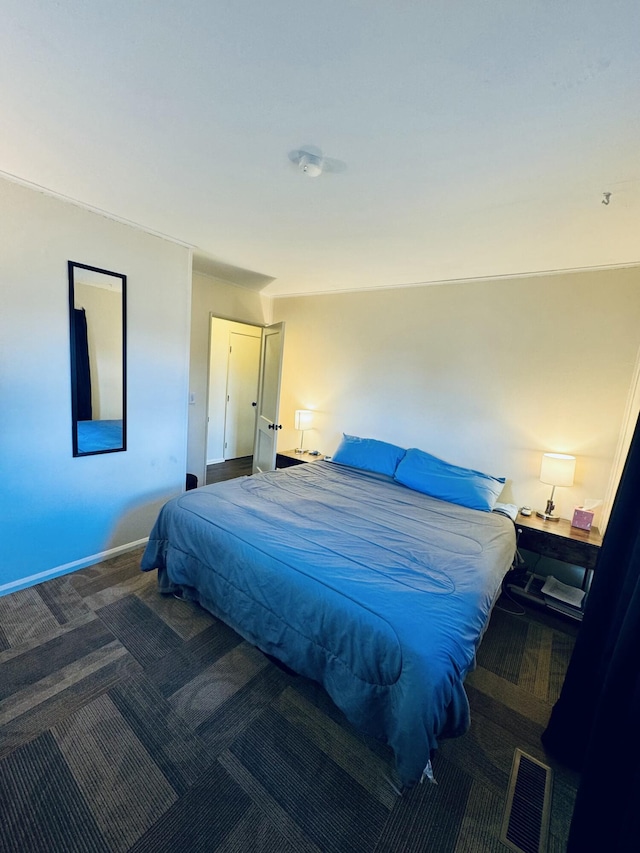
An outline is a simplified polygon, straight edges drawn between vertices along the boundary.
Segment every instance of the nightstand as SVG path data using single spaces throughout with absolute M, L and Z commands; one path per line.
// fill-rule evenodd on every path
M 586 570 L 594 570 L 602 540 L 597 528 L 586 531 L 573 527 L 569 520 L 547 521 L 534 515 L 528 516 L 517 515 L 516 528 L 519 532 L 518 546 L 538 554 L 582 567 Z
M 324 454 L 312 455 L 307 451 L 299 453 L 294 450 L 287 451 L 279 451 L 276 455 L 276 469 L 281 469 L 305 463 L 311 463 L 320 461 L 324 459 Z
M 596 527 L 586 531 L 573 527 L 569 520 L 547 521 L 535 515 L 525 516 L 518 514 L 515 524 L 518 535 L 518 547 L 546 557 L 584 568 L 582 589 L 587 590 L 589 575 L 595 568 L 602 540 L 601 536 Z M 544 577 L 529 573 L 523 585 L 507 584 L 510 591 L 530 601 L 551 607 L 549 600 L 542 595 L 540 590 L 545 581 Z M 582 617 L 582 611 L 566 606 L 557 605 L 551 608 L 578 619 Z

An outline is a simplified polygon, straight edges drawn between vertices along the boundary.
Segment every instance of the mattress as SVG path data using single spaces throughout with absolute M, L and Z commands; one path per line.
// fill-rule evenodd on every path
M 462 682 L 475 663 L 475 654 L 515 550 L 514 523 L 503 515 L 470 509 L 428 497 L 383 476 L 324 461 L 220 483 L 188 492 L 168 502 L 161 510 L 142 559 L 142 570 L 157 569 L 160 592 L 183 592 L 265 652 L 276 657 L 292 669 L 319 682 L 355 727 L 390 744 L 401 784 L 418 782 L 441 738 L 464 734 L 470 723 L 469 706 Z

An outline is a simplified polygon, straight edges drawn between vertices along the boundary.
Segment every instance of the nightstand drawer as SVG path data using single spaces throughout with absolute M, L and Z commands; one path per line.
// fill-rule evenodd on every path
M 518 547 L 534 552 L 540 555 L 592 570 L 596 564 L 602 539 L 595 527 L 589 532 L 572 527 L 568 520 L 562 519 L 556 522 L 540 519 L 536 516 L 523 517 L 519 515 L 516 521 L 516 528 L 520 531 L 518 539 Z

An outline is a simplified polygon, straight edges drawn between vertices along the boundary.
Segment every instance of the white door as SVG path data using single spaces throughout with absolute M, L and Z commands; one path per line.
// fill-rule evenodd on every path
M 262 336 L 263 327 L 211 316 L 210 337 L 207 413 L 206 430 L 206 465 L 222 462 L 227 456 L 225 449 L 225 430 L 227 391 L 229 368 L 230 332 L 257 339 L 255 365 L 251 366 L 251 372 L 255 375 L 259 373 L 260 357 L 260 343 Z M 246 455 L 252 455 L 255 426 L 255 418 L 256 406 L 253 410 L 251 426 L 251 446 Z M 253 394 L 257 394 L 257 379 Z M 257 397 L 253 395 L 252 402 L 257 402 Z M 204 475 L 206 481 L 206 471 Z
M 229 356 L 227 376 L 227 391 L 225 425 L 225 445 L 224 456 L 226 460 L 252 455 L 255 432 L 261 341 L 259 337 L 233 332 L 229 333 Z
M 253 460 L 253 473 L 275 470 L 277 439 L 278 430 L 282 428 L 278 422 L 281 370 L 284 339 L 284 322 L 266 327 L 263 332 L 260 363 L 261 367 L 259 385 L 258 401 Z

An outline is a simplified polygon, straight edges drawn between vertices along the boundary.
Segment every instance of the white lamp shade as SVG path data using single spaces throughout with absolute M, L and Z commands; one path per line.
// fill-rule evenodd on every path
M 294 418 L 295 429 L 304 431 L 311 428 L 313 424 L 313 412 L 309 410 L 296 410 Z
M 551 453 L 543 453 L 540 475 L 540 482 L 554 486 L 569 487 L 573 485 L 576 460 L 574 456 L 565 454 Z

